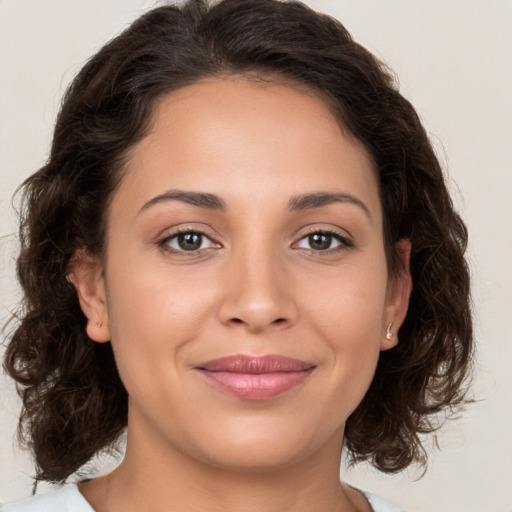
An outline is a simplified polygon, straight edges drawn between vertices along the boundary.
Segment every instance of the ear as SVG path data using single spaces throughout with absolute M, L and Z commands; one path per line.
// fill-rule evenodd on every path
M 68 281 L 72 283 L 76 289 L 80 305 L 83 312 L 87 319 L 87 325 L 86 330 L 89 337 L 94 341 L 103 343 L 110 340 L 105 282 L 104 278 L 103 265 L 99 258 L 91 255 L 86 250 L 78 250 L 73 256 L 69 263 L 69 273 L 67 277 Z
M 387 350 L 397 345 L 398 341 L 398 331 L 406 317 L 412 288 L 412 280 L 410 272 L 410 263 L 411 243 L 409 239 L 401 239 L 396 246 L 396 250 L 399 257 L 399 263 L 400 267 L 398 271 L 389 276 L 387 291 L 383 331 L 381 341 L 381 350 Z

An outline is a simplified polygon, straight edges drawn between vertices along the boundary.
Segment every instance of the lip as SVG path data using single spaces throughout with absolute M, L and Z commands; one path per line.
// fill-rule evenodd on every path
M 223 392 L 248 400 L 262 400 L 272 398 L 283 394 L 299 385 L 308 378 L 316 366 L 311 363 L 288 357 L 277 355 L 254 356 L 240 354 L 224 357 L 202 363 L 195 368 L 204 376 L 209 383 Z

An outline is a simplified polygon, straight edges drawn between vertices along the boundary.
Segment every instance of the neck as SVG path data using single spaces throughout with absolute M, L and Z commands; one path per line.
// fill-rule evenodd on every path
M 81 491 L 97 512 L 131 512 L 137 510 L 151 510 L 155 512 L 183 511 L 194 512 L 204 511 L 213 512 L 262 512 L 275 512 L 285 510 L 289 512 L 343 512 L 372 511 L 362 495 L 340 482 L 339 473 L 342 440 L 338 432 L 328 444 L 301 460 L 277 467 L 253 468 L 219 467 L 187 455 L 178 449 L 155 440 L 149 443 L 146 435 L 141 443 L 137 432 L 131 434 L 129 430 L 126 454 L 120 466 L 108 476 L 94 480 L 82 486 Z

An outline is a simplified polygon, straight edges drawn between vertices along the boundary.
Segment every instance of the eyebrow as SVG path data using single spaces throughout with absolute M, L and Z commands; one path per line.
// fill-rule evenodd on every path
M 176 200 L 199 207 L 208 209 L 226 211 L 226 203 L 220 198 L 213 194 L 193 191 L 169 190 L 162 194 L 155 196 L 143 205 L 139 213 L 149 208 L 154 205 L 172 200 Z
M 371 221 L 372 219 L 369 209 L 363 201 L 349 194 L 344 193 L 315 192 L 292 197 L 288 203 L 288 211 L 301 211 L 309 209 L 318 208 L 336 203 L 349 203 L 358 206 L 367 216 Z M 199 207 L 211 210 L 216 210 L 225 211 L 227 206 L 224 200 L 214 194 L 202 192 L 177 190 L 169 190 L 162 194 L 155 196 L 143 205 L 139 213 L 157 204 L 173 200 L 176 200 Z
M 291 198 L 288 204 L 288 209 L 291 211 L 300 211 L 313 208 L 318 208 L 336 203 L 349 203 L 355 205 L 362 210 L 371 221 L 372 217 L 369 209 L 363 201 L 347 193 L 339 193 L 317 192 L 296 196 Z

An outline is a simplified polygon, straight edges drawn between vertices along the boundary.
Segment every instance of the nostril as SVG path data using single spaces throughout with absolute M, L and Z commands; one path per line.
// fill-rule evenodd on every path
M 271 324 L 275 325 L 279 325 L 287 322 L 285 318 L 278 318 L 271 322 Z M 230 320 L 233 323 L 238 324 L 242 324 L 247 323 L 243 320 L 235 317 Z

